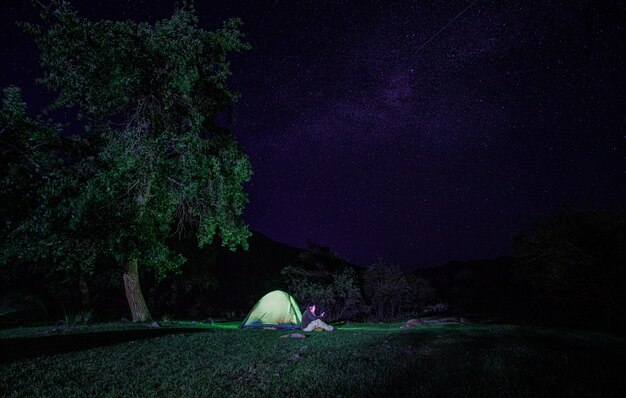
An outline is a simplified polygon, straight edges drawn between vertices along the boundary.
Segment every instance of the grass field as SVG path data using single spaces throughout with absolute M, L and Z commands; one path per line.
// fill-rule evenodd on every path
M 174 334 L 85 349 L 80 351 L 0 362 L 0 397 L 248 397 L 459 396 L 533 397 L 540 396 L 623 396 L 626 385 L 626 373 L 618 368 L 626 366 L 626 349 L 622 339 L 604 334 L 503 325 L 471 325 L 449 324 L 402 329 L 399 324 L 357 324 L 341 327 L 334 333 L 307 333 L 307 339 L 279 338 L 290 332 L 265 330 L 239 330 L 234 323 L 212 324 L 178 324 Z M 4 330 L 0 335 L 0 345 L 19 335 L 23 345 L 44 338 L 46 328 Z M 105 333 L 127 326 L 107 324 L 75 330 L 84 333 Z M 180 327 L 203 328 L 198 334 L 181 332 Z

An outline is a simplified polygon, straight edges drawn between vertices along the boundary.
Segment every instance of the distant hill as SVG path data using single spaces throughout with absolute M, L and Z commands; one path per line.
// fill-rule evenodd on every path
M 281 270 L 295 260 L 303 249 L 293 247 L 273 240 L 259 232 L 254 232 L 249 239 L 249 251 L 240 250 L 233 252 L 222 248 L 218 249 L 215 265 L 214 274 L 217 280 L 217 288 L 214 296 L 219 300 L 219 304 L 224 308 L 236 309 L 251 308 L 261 296 L 273 289 L 284 289 L 279 278 Z
M 276 241 L 257 231 L 253 231 L 248 240 L 249 247 L 246 251 L 239 249 L 233 252 L 215 243 L 201 249 L 197 247 L 197 242 L 191 238 L 182 240 L 172 239 L 171 244 L 176 250 L 184 254 L 187 259 L 179 274 L 169 274 L 163 281 L 156 281 L 152 270 L 144 269 L 141 278 L 142 287 L 150 308 L 157 317 L 166 314 L 170 316 L 186 318 L 201 318 L 207 316 L 244 316 L 261 297 L 270 291 L 278 289 L 288 290 L 281 276 L 281 271 L 286 267 L 293 264 L 306 249 L 298 248 Z M 116 283 L 98 294 L 101 299 L 98 312 L 109 318 L 126 316 L 127 308 L 122 287 Z M 322 278 L 329 277 L 339 264 L 329 248 L 319 248 L 310 258 L 321 261 L 308 262 L 305 267 L 311 274 Z M 344 265 L 357 267 L 349 263 L 338 261 Z
M 330 248 L 313 246 L 306 249 L 293 247 L 270 238 L 259 232 L 253 232 L 249 240 L 249 250 L 232 252 L 215 244 L 199 249 L 193 239 L 172 239 L 171 245 L 188 258 L 180 273 L 170 273 L 162 280 L 156 280 L 153 270 L 146 268 L 141 269 L 141 283 L 144 294 L 154 316 L 159 319 L 165 315 L 182 319 L 201 319 L 205 317 L 244 316 L 263 295 L 274 289 L 288 290 L 280 275 L 282 269 L 298 261 L 310 275 L 322 280 L 330 280 L 333 272 L 345 266 L 353 267 L 362 276 L 365 269 L 341 260 Z M 432 268 L 415 270 L 411 272 L 429 281 L 435 290 L 436 301 L 447 304 L 451 314 L 508 322 L 570 325 L 589 323 L 602 318 L 603 314 L 596 314 L 559 302 L 533 289 L 515 271 L 515 259 L 510 256 L 486 260 L 462 262 L 456 261 Z M 0 290 L 4 293 L 0 298 L 5 304 L 0 314 L 11 314 L 11 319 L 15 318 L 18 306 L 26 315 L 19 319 L 60 319 L 64 313 L 80 311 L 80 296 L 76 281 L 61 274 L 50 274 L 31 266 L 27 272 L 17 268 L 7 270 L 0 279 Z M 104 267 L 88 277 L 94 311 L 98 319 L 117 319 L 130 316 L 121 280 L 120 270 Z M 29 303 L 29 307 L 15 305 L 19 302 Z
M 501 257 L 499 258 L 464 262 L 454 261 L 432 268 L 416 270 L 415 273 L 431 281 L 441 292 L 446 298 L 464 298 L 491 297 L 500 293 L 510 293 L 510 287 L 520 281 L 513 271 L 514 257 Z
M 529 308 L 529 302 L 533 297 L 528 286 L 513 272 L 514 257 L 501 257 L 500 258 L 466 262 L 454 261 L 435 267 L 412 272 L 426 279 L 434 286 L 439 301 L 447 303 L 453 312 L 505 319 L 513 318 L 511 314 L 515 311 L 515 318 L 525 318 L 536 315 Z M 265 293 L 274 289 L 286 289 L 280 277 L 281 270 L 288 265 L 293 263 L 305 249 L 297 248 L 275 241 L 258 232 L 254 232 L 249 241 L 249 251 L 231 252 L 219 247 L 215 258 L 213 273 L 217 281 L 217 288 L 211 296 L 218 307 L 237 311 L 246 311 Z M 322 261 L 319 263 L 311 262 L 307 269 L 312 274 L 322 277 L 334 271 L 332 261 Z M 318 258 L 324 259 L 327 254 L 323 250 L 317 253 Z M 365 268 L 346 263 L 361 273 Z
M 252 230 L 252 235 L 248 238 L 249 250 L 239 249 L 233 252 L 215 243 L 200 249 L 194 239 L 172 240 L 171 245 L 178 251 L 184 254 L 187 259 L 179 275 L 170 275 L 163 281 L 157 283 L 148 271 L 144 273 L 142 286 L 152 288 L 144 289 L 148 296 L 149 305 L 157 312 L 167 313 L 174 316 L 195 317 L 241 314 L 248 311 L 264 294 L 273 289 L 283 289 L 280 278 L 280 271 L 295 260 L 303 249 L 293 247 L 273 240 L 261 233 Z
M 322 280 L 330 280 L 333 272 L 345 266 L 353 267 L 362 276 L 365 269 L 343 261 L 330 248 L 313 246 L 306 249 L 293 247 L 270 238 L 259 232 L 253 232 L 249 240 L 249 250 L 230 251 L 215 244 L 199 249 L 192 239 L 173 239 L 171 244 L 188 258 L 180 273 L 170 273 L 164 280 L 156 280 L 153 270 L 146 268 L 142 269 L 141 281 L 143 292 L 156 319 L 166 316 L 182 319 L 200 319 L 208 317 L 221 317 L 244 316 L 263 295 L 274 289 L 288 290 L 281 276 L 281 269 L 298 261 L 310 275 Z M 415 270 L 410 272 L 429 281 L 435 290 L 436 302 L 447 303 L 449 315 L 460 315 L 478 319 L 505 322 L 546 324 L 576 326 L 601 321 L 603 314 L 598 314 L 557 301 L 535 290 L 515 272 L 515 259 L 511 257 L 464 262 L 456 261 L 432 268 Z M 13 303 L 19 302 L 38 303 L 37 306 L 24 307 L 25 316 L 19 319 L 59 320 L 65 312 L 71 313 L 80 310 L 79 290 L 75 281 L 40 272 L 34 268 L 26 272 L 5 273 L 1 289 L 6 308 L 0 314 L 11 311 L 11 319 L 17 318 Z M 120 270 L 106 267 L 90 276 L 89 283 L 96 317 L 101 320 L 128 318 L 128 306 L 120 279 Z M 45 279 L 46 284 L 34 283 Z
M 447 303 L 452 311 L 467 314 L 475 314 L 480 316 L 506 319 L 511 318 L 514 309 L 516 318 L 534 315 L 531 309 L 522 314 L 532 296 L 530 289 L 513 271 L 514 257 L 502 257 L 500 258 L 465 262 L 455 261 L 431 268 L 412 271 L 431 282 L 436 291 L 438 300 Z M 249 239 L 249 250 L 232 252 L 218 247 L 214 260 L 213 273 L 218 284 L 211 296 L 214 303 L 218 307 L 235 311 L 247 311 L 265 293 L 274 289 L 286 289 L 280 277 L 281 270 L 288 265 L 293 263 L 305 249 L 297 248 L 273 240 L 259 232 L 254 232 Z M 331 261 L 308 264 L 309 273 L 323 277 L 333 272 Z M 360 273 L 365 269 L 346 262 Z M 318 257 L 324 258 L 325 252 L 317 252 Z
M 558 302 L 537 291 L 515 272 L 515 257 L 501 257 L 499 258 L 465 262 L 453 261 L 437 267 L 413 271 L 414 273 L 430 281 L 436 291 L 438 299 L 442 302 L 448 304 L 450 312 L 496 321 L 536 324 L 575 325 L 580 324 L 581 319 L 591 319 L 595 314 L 577 312 L 563 303 Z
M 502 317 L 510 316 L 510 307 L 518 306 L 520 300 L 527 296 L 527 286 L 517 277 L 512 268 L 514 261 L 513 257 L 500 257 L 502 258 L 466 262 L 454 261 L 432 268 L 417 270 L 414 273 L 430 281 L 437 293 L 439 300 L 448 304 L 452 311 L 466 314 L 473 313 L 483 316 Z

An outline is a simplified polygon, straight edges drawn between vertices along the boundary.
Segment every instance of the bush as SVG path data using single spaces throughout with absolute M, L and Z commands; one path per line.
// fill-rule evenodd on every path
M 82 310 L 84 311 L 79 311 L 75 313 L 69 313 L 71 314 L 66 313 L 64 317 L 64 325 L 68 326 L 83 325 L 87 324 L 92 321 L 93 315 L 93 310 Z
M 448 310 L 448 305 L 444 303 L 438 303 L 434 304 L 428 305 L 422 309 L 422 313 L 425 314 L 430 314 L 444 312 Z
M 15 292 L 13 293 L 5 293 L 0 299 L 0 320 L 21 320 L 44 319 L 48 316 L 48 312 L 45 306 L 39 297 L 32 295 L 25 295 L 21 293 Z
M 302 306 L 310 302 L 315 302 L 317 306 L 327 313 L 327 319 L 331 321 L 351 319 L 362 313 L 363 305 L 362 295 L 357 282 L 356 272 L 352 269 L 347 267 L 332 273 L 326 280 L 313 276 L 307 271 L 302 268 L 294 266 L 287 266 L 281 273 L 287 284 L 290 292 Z
M 380 320 L 391 319 L 410 313 L 418 313 L 421 308 L 431 300 L 434 294 L 434 290 L 428 281 L 420 277 L 403 273 L 398 266 L 388 263 L 380 257 L 379 260 L 365 271 L 364 278 L 364 291 L 370 303 L 371 315 L 374 319 Z

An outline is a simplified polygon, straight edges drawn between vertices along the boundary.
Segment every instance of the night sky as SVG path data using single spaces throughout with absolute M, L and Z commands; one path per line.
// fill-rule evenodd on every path
M 230 17 L 240 17 L 253 49 L 232 58 L 233 84 L 243 95 L 236 108 L 237 120 L 230 126 L 251 160 L 255 174 L 247 187 L 251 199 L 243 218 L 252 228 L 278 241 L 303 248 L 308 240 L 327 245 L 355 264 L 370 265 L 379 255 L 407 269 L 431 266 L 449 261 L 489 258 L 509 254 L 513 235 L 564 206 L 579 208 L 622 208 L 626 200 L 626 143 L 624 101 L 624 2 L 570 1 L 366 1 L 196 1 L 202 25 L 211 30 Z M 32 39 L 13 25 L 15 20 L 33 20 L 35 12 L 28 1 L 2 0 L 0 27 L 1 53 L 0 85 L 19 85 L 33 114 L 49 103 L 51 95 L 33 82 L 42 75 Z M 84 0 L 72 2 L 85 17 L 101 19 L 153 21 L 171 16 L 174 1 L 122 1 Z

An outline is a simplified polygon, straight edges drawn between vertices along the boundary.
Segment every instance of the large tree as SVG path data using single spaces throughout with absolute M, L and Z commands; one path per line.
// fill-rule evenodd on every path
M 151 318 L 139 285 L 139 267 L 150 267 L 159 277 L 171 270 L 177 271 L 186 259 L 168 246 L 167 241 L 172 235 L 194 233 L 200 246 L 211 243 L 218 235 L 223 245 L 235 250 L 239 246 L 247 248 L 248 229 L 240 217 L 248 198 L 242 186 L 251 176 L 250 164 L 230 132 L 217 126 L 216 119 L 221 113 L 232 117 L 232 106 L 238 95 L 226 85 L 230 73 L 228 55 L 248 48 L 239 29 L 241 22 L 236 19 L 228 20 L 220 30 L 208 31 L 201 28 L 193 7 L 188 4 L 177 10 L 171 18 L 153 24 L 130 21 L 91 21 L 82 17 L 66 2 L 58 1 L 43 9 L 41 23 L 24 25 L 37 42 L 45 74 L 40 82 L 58 94 L 52 108 L 73 107 L 78 109 L 81 131 L 56 157 L 61 163 L 46 184 L 43 205 L 20 221 L 22 233 L 10 231 L 12 242 L 36 239 L 48 248 L 47 252 L 90 273 L 96 260 L 107 257 L 123 270 L 123 281 L 133 320 L 144 321 Z

